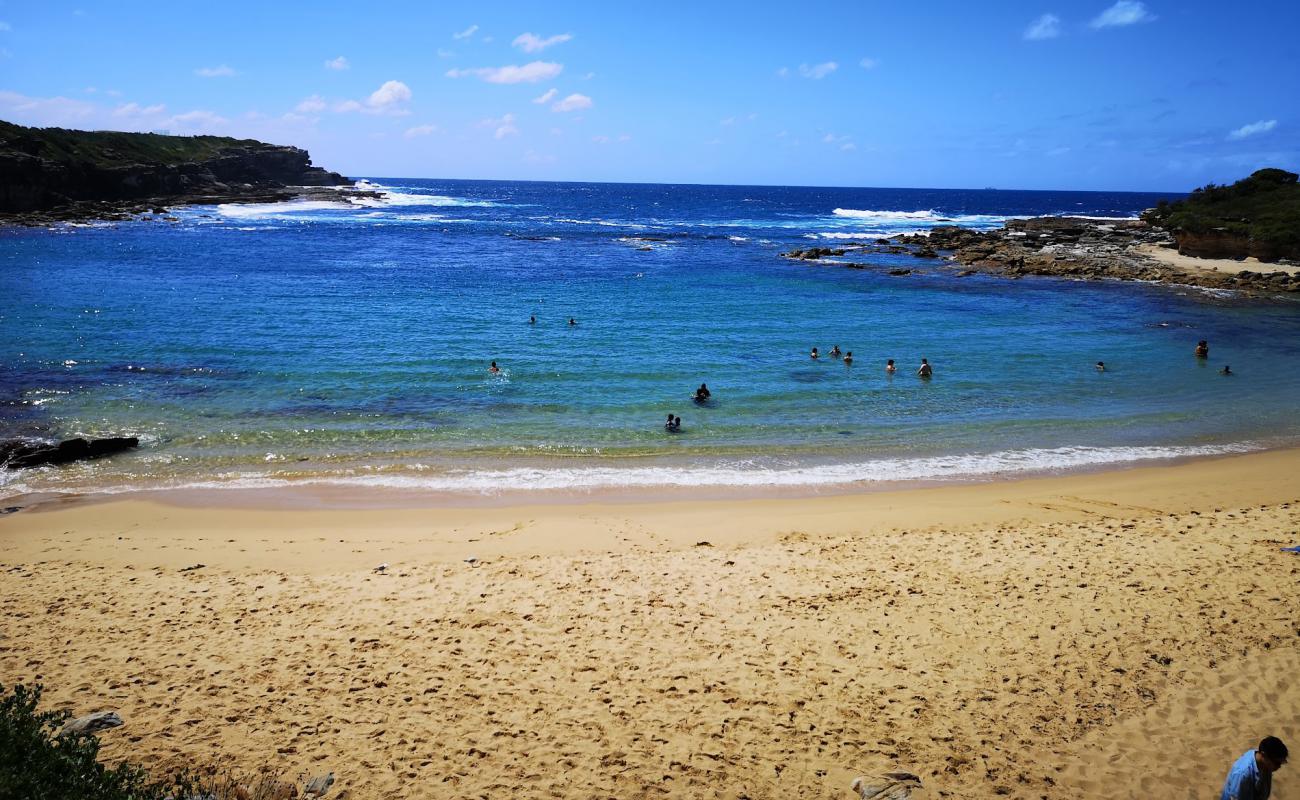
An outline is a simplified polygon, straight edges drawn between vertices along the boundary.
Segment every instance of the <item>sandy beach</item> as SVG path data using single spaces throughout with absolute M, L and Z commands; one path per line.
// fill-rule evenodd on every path
M 0 675 L 5 683 L 42 682 L 50 705 L 82 713 L 116 708 L 127 725 L 101 735 L 108 759 L 130 756 L 152 764 L 213 763 L 243 771 L 269 765 L 291 776 L 336 772 L 335 792 L 353 797 L 566 797 L 849 798 L 852 777 L 901 767 L 923 777 L 922 798 L 1212 798 L 1232 760 L 1267 733 L 1300 743 L 1297 626 L 1293 613 L 1300 557 L 1279 549 L 1300 543 L 1300 451 L 1291 450 L 1108 473 L 806 499 L 364 510 L 270 510 L 222 506 L 219 492 L 205 508 L 134 499 L 32 509 L 0 517 Z M 1275 780 L 1274 798 L 1300 798 L 1300 778 L 1287 766 Z
M 1202 258 L 1184 255 L 1174 249 L 1152 245 L 1143 245 L 1133 248 L 1140 253 L 1162 263 L 1186 272 L 1194 273 L 1208 271 L 1236 274 L 1244 271 L 1263 274 L 1282 272 L 1292 275 L 1300 274 L 1300 267 L 1282 264 L 1264 263 L 1253 257 L 1249 257 L 1239 260 Z

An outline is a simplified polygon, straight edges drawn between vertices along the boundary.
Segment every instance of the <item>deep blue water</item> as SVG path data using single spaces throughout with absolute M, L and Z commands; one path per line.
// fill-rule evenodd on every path
M 137 453 L 101 462 L 0 475 L 0 494 L 183 485 L 255 486 L 295 480 L 474 490 L 655 485 L 800 485 L 985 476 L 1218 452 L 1290 442 L 1300 434 L 1300 303 L 1255 301 L 1185 288 L 956 275 L 944 262 L 857 252 L 851 259 L 881 266 L 863 271 L 779 258 L 790 247 L 847 243 L 944 224 L 994 228 L 1013 215 L 1135 216 L 1160 194 L 567 184 L 382 179 L 388 198 L 359 205 L 319 202 L 179 209 L 174 220 L 0 231 L 0 437 L 138 434 L 145 444 Z M 807 353 L 837 345 L 855 355 L 853 366 Z M 690 391 L 706 380 L 715 399 L 703 408 L 690 401 Z M 1204 337 L 1213 347 L 1208 363 L 1192 358 L 1193 344 Z M 936 366 L 929 382 L 912 374 L 923 356 Z M 677 435 L 661 428 L 669 412 L 684 419 Z M 886 274 L 893 265 L 920 270 L 905 278 Z M 882 368 L 889 357 L 901 367 L 891 379 Z

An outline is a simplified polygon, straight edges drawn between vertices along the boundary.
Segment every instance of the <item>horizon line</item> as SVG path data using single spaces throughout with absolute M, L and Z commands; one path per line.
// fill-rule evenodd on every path
M 362 175 L 344 175 L 351 180 L 372 180 L 377 181 L 400 180 L 453 181 L 473 182 L 577 184 L 683 187 L 752 188 L 782 189 L 787 188 L 812 189 L 936 191 L 944 192 L 961 191 L 1040 192 L 1100 194 L 1114 194 L 1189 195 L 1192 191 L 1162 190 L 1050 189 L 1038 189 L 991 187 L 860 186 L 811 184 L 715 183 L 680 181 L 668 182 L 648 181 L 582 180 L 559 179 L 479 178 L 397 176 Z

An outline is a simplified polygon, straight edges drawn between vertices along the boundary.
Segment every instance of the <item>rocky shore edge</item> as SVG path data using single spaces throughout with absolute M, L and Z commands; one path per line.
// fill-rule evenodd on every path
M 1000 230 L 977 231 L 955 226 L 937 226 L 925 234 L 908 234 L 829 247 L 798 249 L 781 254 L 789 259 L 826 262 L 859 269 L 882 269 L 895 276 L 908 275 L 920 270 L 850 260 L 856 257 L 877 254 L 909 255 L 943 262 L 943 267 L 959 278 L 981 273 L 1007 277 L 1046 276 L 1085 280 L 1115 280 L 1173 284 L 1257 294 L 1300 293 L 1300 274 L 1283 270 L 1263 271 L 1264 264 L 1234 272 L 1179 268 L 1147 254 L 1142 249 L 1176 247 L 1172 233 L 1139 220 L 1103 220 L 1075 217 L 1039 217 L 1008 220 Z
M 92 200 L 78 201 L 50 209 L 25 212 L 0 212 L 0 226 L 37 227 L 50 227 L 58 224 L 125 221 L 135 219 L 157 219 L 177 221 L 170 213 L 172 209 L 189 206 L 232 204 L 276 203 L 297 200 L 314 200 L 336 202 L 349 202 L 359 199 L 382 199 L 385 192 L 354 187 L 284 186 L 248 186 L 232 187 L 229 191 L 217 193 L 198 192 L 167 195 L 131 200 Z

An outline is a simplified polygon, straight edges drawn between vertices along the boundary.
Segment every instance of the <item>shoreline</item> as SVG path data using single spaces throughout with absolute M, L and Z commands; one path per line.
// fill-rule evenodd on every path
M 160 541 L 170 536 L 192 537 L 222 529 L 240 532 L 228 543 L 245 542 L 251 537 L 318 531 L 386 530 L 384 553 L 411 546 L 419 559 L 449 560 L 522 552 L 519 537 L 501 534 L 533 529 L 528 539 L 539 554 L 571 554 L 589 549 L 619 551 L 625 545 L 593 533 L 637 518 L 668 524 L 655 538 L 656 547 L 685 548 L 703 541 L 732 546 L 774 541 L 809 517 L 840 530 L 877 531 L 959 524 L 1001 525 L 1015 519 L 1033 523 L 1090 519 L 1095 513 L 1081 496 L 1107 497 L 1105 505 L 1150 510 L 1144 497 L 1157 496 L 1169 512 L 1186 512 L 1206 505 L 1223 506 L 1245 496 L 1249 505 L 1276 501 L 1292 492 L 1292 476 L 1300 466 L 1300 447 L 1122 469 L 965 484 L 952 484 L 792 497 L 752 495 L 718 498 L 561 498 L 552 503 L 530 500 L 482 505 L 456 505 L 425 501 L 415 505 L 383 506 L 273 503 L 244 505 L 216 501 L 221 492 L 116 497 L 85 503 L 79 498 L 58 500 L 0 517 L 0 543 L 8 532 L 45 535 L 69 527 L 100 528 L 110 519 L 131 519 L 130 528 Z M 327 547 L 322 553 L 295 549 L 296 556 L 321 568 L 354 569 L 363 566 Z M 715 525 L 743 509 L 750 518 L 746 532 Z M 257 560 L 227 552 L 226 556 L 249 569 Z M 93 536 L 82 543 L 98 554 Z M 1197 486 L 1196 494 L 1185 494 L 1185 486 Z
M 36 491 L 0 496 L 0 504 L 28 512 L 136 500 L 180 507 L 321 510 L 362 510 L 460 508 L 507 508 L 517 506 L 559 506 L 589 504 L 633 505 L 684 502 L 740 502 L 756 499 L 796 500 L 1014 483 L 1019 481 L 1103 474 L 1168 466 L 1300 448 L 1296 442 L 1267 445 L 1252 442 L 1225 446 L 1218 452 L 1181 454 L 1030 469 L 956 474 L 952 476 L 769 483 L 633 484 L 480 490 L 413 487 L 367 483 L 364 477 L 272 478 L 279 486 L 201 486 L 191 485 L 82 491 Z M 654 468 L 689 470 L 690 465 L 656 464 Z

